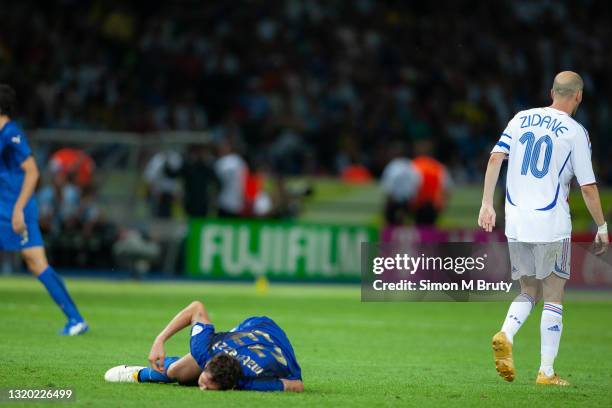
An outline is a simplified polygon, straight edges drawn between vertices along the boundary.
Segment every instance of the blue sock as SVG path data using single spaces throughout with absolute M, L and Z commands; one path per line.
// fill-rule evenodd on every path
M 70 321 L 83 321 L 83 319 L 71 298 L 64 284 L 62 279 L 54 270 L 51 266 L 48 266 L 38 278 L 41 283 L 45 286 L 48 292 L 55 302 L 59 306 Z
M 164 366 L 165 370 L 163 374 L 149 367 L 140 370 L 138 374 L 138 382 L 144 382 L 171 383 L 176 381 L 166 375 L 166 372 L 170 365 L 179 359 L 179 357 L 166 357 L 164 360 Z

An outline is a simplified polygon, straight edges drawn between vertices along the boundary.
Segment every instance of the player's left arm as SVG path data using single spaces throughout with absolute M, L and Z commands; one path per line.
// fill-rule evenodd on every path
M 598 227 L 598 231 L 595 237 L 595 243 L 607 244 L 609 241 L 607 224 L 604 217 L 597 185 L 593 183 L 594 184 L 582 185 L 581 188 L 583 198 L 588 210 Z M 605 247 L 601 248 L 605 250 Z
M 26 229 L 24 214 L 24 209 L 35 190 L 39 177 L 39 171 L 33 156 L 28 156 L 21 164 L 21 168 L 24 172 L 24 177 L 20 192 L 13 208 L 12 219 L 12 227 L 16 234 L 23 234 Z
M 586 129 L 582 128 L 583 133 L 579 131 L 572 140 L 573 142 L 572 151 L 570 157 L 576 178 L 580 185 L 584 201 L 594 221 L 598 227 L 598 231 L 595 237 L 595 243 L 607 244 L 609 241 L 607 225 L 603 213 L 599 194 L 591 160 L 592 153 L 590 140 Z M 607 250 L 604 244 L 602 251 Z
M 176 315 L 159 334 L 154 341 L 148 359 L 154 369 L 160 372 L 164 372 L 164 365 L 165 351 L 164 346 L 165 342 L 182 329 L 196 323 L 211 324 L 207 311 L 203 303 L 198 301 L 194 301 Z
M 493 204 L 495 188 L 497 184 L 501 167 L 506 156 L 506 153 L 497 152 L 493 152 L 490 156 L 486 170 L 484 183 L 482 203 L 478 219 L 478 225 L 488 232 L 491 232 L 494 227 L 495 227 L 496 215 Z

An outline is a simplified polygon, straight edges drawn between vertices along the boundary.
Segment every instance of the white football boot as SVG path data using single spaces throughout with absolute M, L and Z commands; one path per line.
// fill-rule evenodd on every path
M 120 365 L 112 368 L 107 371 L 104 376 L 105 380 L 109 382 L 138 382 L 138 375 L 139 371 L 146 367 L 140 366 L 134 366 Z

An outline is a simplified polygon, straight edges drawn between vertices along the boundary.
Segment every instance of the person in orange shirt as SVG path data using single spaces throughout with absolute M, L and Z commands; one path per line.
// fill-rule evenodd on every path
M 445 166 L 430 155 L 433 149 L 431 141 L 425 139 L 420 141 L 415 144 L 415 149 L 416 157 L 412 160 L 412 164 L 420 175 L 421 181 L 412 205 L 416 225 L 435 225 L 438 217 L 445 207 L 449 195 L 451 184 L 451 179 Z
M 92 183 L 93 176 L 95 169 L 95 162 L 90 156 L 80 149 L 66 148 L 62 148 L 54 153 L 50 159 L 50 166 L 53 171 L 59 171 L 65 176 L 71 176 L 76 184 L 81 188 L 88 186 Z

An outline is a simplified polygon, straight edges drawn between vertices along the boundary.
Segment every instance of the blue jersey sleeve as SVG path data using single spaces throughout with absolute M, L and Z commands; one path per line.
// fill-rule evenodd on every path
M 508 124 L 500 136 L 497 142 L 492 149 L 491 153 L 503 153 L 510 156 L 511 148 L 513 144 L 513 137 L 515 137 L 515 128 L 516 122 L 515 120 L 518 115 L 517 113 L 514 118 L 510 120 Z
M 244 380 L 243 382 L 239 383 L 238 388 L 242 390 L 255 391 L 269 392 L 274 391 L 284 391 L 284 386 L 281 380 L 276 378 L 254 378 L 252 379 Z
M 0 150 L 10 149 L 14 162 L 20 164 L 28 158 L 32 153 L 26 137 L 23 131 L 17 126 L 11 126 L 5 133 L 2 138 L 2 146 Z
M 210 351 L 210 342 L 215 333 L 214 325 L 210 324 L 197 323 L 192 326 L 190 342 L 190 352 L 202 370 L 211 357 Z

